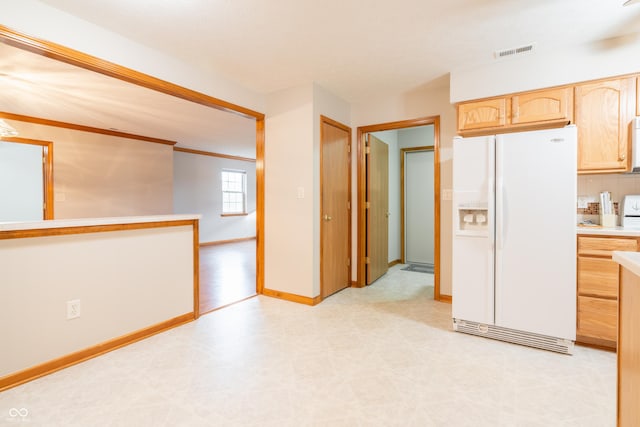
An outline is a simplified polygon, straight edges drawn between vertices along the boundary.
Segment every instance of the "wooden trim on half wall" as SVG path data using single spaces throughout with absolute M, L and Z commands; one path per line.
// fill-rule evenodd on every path
M 157 324 L 110 340 L 93 346 L 46 362 L 41 364 L 0 378 L 0 392 L 25 383 L 49 374 L 98 356 L 157 334 L 193 321 L 194 317 L 194 313 L 189 313 L 161 322 Z
M 198 319 L 200 316 L 200 284 L 199 275 L 200 271 L 199 256 L 199 220 L 193 220 L 193 276 L 194 280 L 193 285 L 193 303 L 194 305 L 193 309 L 194 319 Z
M 365 138 L 368 133 L 389 130 L 394 130 L 427 125 L 434 126 L 434 208 L 434 300 L 447 301 L 447 296 L 440 296 L 440 222 L 440 158 L 439 154 L 440 140 L 440 116 L 431 116 L 421 118 L 357 127 L 357 204 L 358 208 L 357 217 L 357 278 L 356 282 L 358 287 L 364 287 L 366 282 L 365 277 L 366 235 L 366 211 L 365 207 L 366 197 L 366 175 Z
M 179 147 L 174 147 L 174 151 L 200 155 L 210 156 L 215 157 L 243 161 L 252 162 L 256 162 L 256 159 L 230 155 L 199 150 L 192 149 Z
M 49 141 L 37 140 L 18 137 L 2 137 L 1 140 L 6 142 L 10 142 L 35 145 L 39 145 L 43 147 L 44 153 L 43 180 L 44 193 L 43 198 L 44 202 L 43 217 L 44 220 L 49 220 L 54 219 L 54 191 L 53 168 L 53 142 Z

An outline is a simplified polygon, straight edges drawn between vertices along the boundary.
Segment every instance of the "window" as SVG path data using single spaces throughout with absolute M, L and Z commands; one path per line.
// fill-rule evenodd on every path
M 246 171 L 232 170 L 223 169 L 221 174 L 222 182 L 222 215 L 246 214 Z

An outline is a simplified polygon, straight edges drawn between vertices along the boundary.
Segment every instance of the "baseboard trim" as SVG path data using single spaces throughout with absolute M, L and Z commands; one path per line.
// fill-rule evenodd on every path
M 192 312 L 165 321 L 157 324 L 104 342 L 40 364 L 8 375 L 0 378 L 0 392 L 17 386 L 68 367 L 117 349 L 165 331 L 190 322 L 194 320 L 194 313 Z
M 285 300 L 298 303 L 307 305 L 314 306 L 318 304 L 322 301 L 322 296 L 317 296 L 312 298 L 289 293 L 280 291 L 273 290 L 265 288 L 262 293 L 263 295 L 271 297 Z
M 255 236 L 251 237 L 239 238 L 224 240 L 208 242 L 200 242 L 199 247 L 205 246 L 211 246 L 224 244 L 231 243 L 243 242 L 245 241 L 256 240 Z
M 452 297 L 453 296 L 449 295 L 440 294 L 439 298 L 437 299 L 438 301 L 451 304 L 452 302 Z
M 388 263 L 388 267 L 390 268 L 398 264 L 401 264 L 401 260 L 399 259 L 395 259 L 397 260 L 394 260 Z
M 611 351 L 616 351 L 617 345 L 616 341 L 602 339 L 591 337 L 582 336 L 578 334 L 576 336 L 576 345 L 580 345 L 588 347 Z

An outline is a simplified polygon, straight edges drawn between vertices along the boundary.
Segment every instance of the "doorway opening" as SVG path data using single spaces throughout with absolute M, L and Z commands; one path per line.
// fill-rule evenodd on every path
M 125 67 L 78 51 L 0 26 L 0 39 L 5 45 L 15 47 L 55 61 L 59 61 L 85 70 L 89 72 L 96 73 L 129 83 L 144 88 L 209 108 L 211 111 L 227 113 L 232 117 L 240 116 L 252 120 L 255 131 L 256 193 L 256 223 L 255 227 L 256 243 L 255 266 L 256 272 L 255 287 L 256 293 L 261 294 L 264 289 L 264 243 L 265 239 L 264 222 L 264 168 L 265 136 L 265 114 L 234 104 Z M 199 305 L 199 276 L 197 271 L 194 271 L 194 317 L 198 318 L 200 314 Z M 113 134 L 111 130 L 105 129 L 98 129 L 101 133 Z M 51 201 L 49 205 L 53 210 L 53 192 L 50 195 Z M 47 119 L 48 123 L 63 123 Z
M 35 221 L 53 219 L 53 142 L 17 137 L 1 137 L 0 142 L 0 150 L 2 154 L 0 158 L 0 195 L 3 201 L 3 207 L 0 211 L 0 221 Z
M 358 193 L 357 262 L 357 275 L 356 286 L 362 287 L 372 283 L 367 273 L 372 270 L 367 266 L 375 262 L 387 266 L 402 262 L 406 254 L 401 252 L 396 256 L 386 253 L 381 256 L 370 249 L 376 244 L 370 240 L 377 238 L 371 232 L 372 226 L 378 227 L 378 232 L 386 224 L 398 222 L 398 241 L 400 234 L 400 218 L 404 216 L 404 212 L 394 214 L 388 210 L 385 216 L 391 221 L 380 222 L 371 217 L 371 213 L 382 208 L 373 206 L 371 198 L 372 194 L 372 172 L 375 180 L 376 169 L 380 166 L 374 166 L 375 161 L 375 148 L 369 146 L 371 139 L 371 135 L 379 132 L 390 131 L 408 130 L 424 126 L 432 126 L 432 142 L 424 141 L 415 146 L 423 147 L 422 151 L 432 152 L 433 162 L 433 176 L 429 183 L 424 183 L 432 188 L 433 210 L 433 263 L 434 285 L 434 300 L 440 300 L 440 166 L 439 154 L 440 122 L 439 115 L 417 119 L 379 124 L 359 127 L 357 131 L 358 157 L 357 175 Z M 400 151 L 398 150 L 396 161 L 390 156 L 389 166 L 400 168 Z M 392 197 L 397 197 L 399 207 L 400 191 Z M 404 247 L 406 242 L 398 242 L 398 247 Z M 396 173 L 395 177 L 399 180 L 400 173 Z M 433 148 L 425 151 L 424 147 Z M 378 260 L 371 259 L 377 256 Z M 392 236 L 389 241 L 394 241 Z
M 400 149 L 400 211 L 400 246 L 401 254 L 400 263 L 409 265 L 410 270 L 430 273 L 434 272 L 434 187 L 433 183 L 434 173 L 434 151 L 433 146 L 420 146 Z M 410 129 L 420 131 L 419 139 L 428 139 L 428 134 L 433 135 L 433 129 L 429 126 Z

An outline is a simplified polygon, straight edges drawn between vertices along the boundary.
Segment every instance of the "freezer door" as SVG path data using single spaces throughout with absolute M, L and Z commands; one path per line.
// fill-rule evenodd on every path
M 575 125 L 560 129 L 500 135 L 496 139 L 496 325 L 575 341 L 576 307 L 576 261 L 575 212 L 577 171 L 576 148 L 577 135 Z
M 453 318 L 488 324 L 494 324 L 494 262 L 493 249 L 494 235 L 495 141 L 494 137 L 478 137 L 476 138 L 455 138 L 453 144 L 453 203 L 454 217 L 452 251 L 452 314 Z

